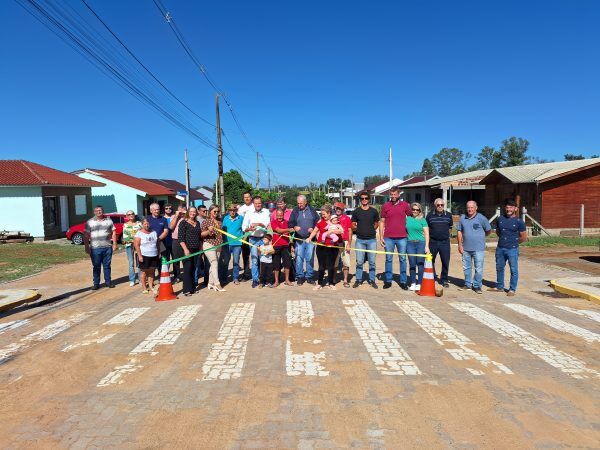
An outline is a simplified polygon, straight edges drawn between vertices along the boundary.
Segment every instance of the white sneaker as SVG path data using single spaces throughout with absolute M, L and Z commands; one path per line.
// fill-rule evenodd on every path
M 419 285 L 414 285 L 415 288 L 412 290 L 416 291 L 420 291 L 421 286 Z
M 135 286 L 135 282 L 133 281 L 132 280 L 129 284 L 130 288 L 131 287 Z
M 408 288 L 408 290 L 413 291 L 415 290 L 415 286 L 417 285 L 411 284 Z

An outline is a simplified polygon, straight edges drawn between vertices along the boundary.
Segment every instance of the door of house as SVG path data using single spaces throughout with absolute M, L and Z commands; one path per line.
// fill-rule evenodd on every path
M 62 232 L 66 232 L 68 230 L 69 226 L 69 217 L 68 204 L 68 200 L 67 196 L 60 196 L 60 220 L 61 230 Z

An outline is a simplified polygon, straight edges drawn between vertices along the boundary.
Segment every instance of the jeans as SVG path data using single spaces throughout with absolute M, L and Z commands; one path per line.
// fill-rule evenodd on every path
M 429 243 L 429 248 L 432 255 L 432 261 L 434 270 L 434 274 L 436 274 L 435 265 L 436 257 L 439 253 L 442 265 L 441 275 L 438 276 L 439 282 L 443 284 L 448 282 L 448 274 L 450 258 L 450 240 L 440 241 L 431 239 Z
M 129 282 L 135 282 L 138 278 L 138 272 L 135 271 L 137 265 L 135 249 L 133 245 L 131 245 L 126 247 L 126 251 L 128 260 L 129 276 Z
M 485 251 L 468 251 L 464 250 L 462 257 L 463 267 L 465 282 L 465 288 L 470 289 L 468 288 L 480 289 L 482 285 L 484 257 Z M 472 263 L 475 267 L 475 271 L 474 278 L 472 278 Z
M 519 274 L 518 273 L 518 266 L 519 248 L 503 248 L 497 247 L 495 253 L 496 261 L 497 283 L 496 287 L 499 289 L 504 289 L 504 275 L 506 262 L 508 261 L 510 272 L 510 281 L 509 290 L 515 292 L 517 287 Z
M 90 248 L 90 255 L 93 267 L 93 285 L 100 285 L 100 278 L 101 268 L 103 269 L 104 275 L 104 279 L 106 284 L 110 284 L 111 280 L 111 265 L 113 250 L 112 252 L 112 247 L 105 247 L 101 248 Z
M 258 283 L 260 279 L 259 264 L 259 255 L 257 246 L 261 245 L 263 242 L 262 238 L 253 237 L 249 237 L 248 242 L 256 246 L 251 246 L 250 251 L 251 267 L 252 281 Z
M 368 258 L 369 268 L 369 282 L 375 282 L 376 276 L 376 253 L 359 251 L 359 249 L 376 250 L 377 244 L 376 239 L 359 239 L 357 238 L 355 243 L 356 253 L 356 282 L 363 282 L 363 267 L 365 258 Z
M 410 281 L 411 285 L 417 283 L 415 284 L 421 285 L 423 277 L 424 269 L 424 257 L 413 256 L 409 256 L 410 274 Z M 425 248 L 425 241 L 408 241 L 407 243 L 406 250 L 408 254 L 424 254 Z M 416 281 L 415 276 L 418 269 L 418 277 Z
M 242 251 L 242 246 L 229 246 L 229 254 L 233 261 L 233 281 L 239 280 L 240 266 L 240 258 Z M 228 259 L 226 268 L 228 268 L 229 262 Z
M 218 274 L 219 280 L 222 285 L 226 284 L 228 280 L 228 273 L 229 263 L 231 258 L 230 247 L 227 245 L 223 245 L 220 249 L 218 264 Z
M 295 249 L 296 253 L 296 279 L 303 279 L 312 280 L 314 271 L 313 267 L 314 265 L 314 249 L 315 245 L 312 243 L 307 243 L 304 241 L 296 241 L 296 245 Z M 304 269 L 304 264 L 306 267 L 306 272 Z
M 208 282 L 208 279 L 210 267 L 210 264 L 204 253 L 198 255 L 198 259 L 196 263 L 196 268 L 194 274 L 194 280 L 197 285 L 201 276 L 203 278 L 203 283 L 205 286 Z
M 385 237 L 384 239 L 386 252 L 394 252 L 395 247 L 398 253 L 406 253 L 407 243 L 407 238 L 393 238 Z M 393 262 L 394 254 L 385 254 L 385 282 L 392 282 L 393 278 Z M 399 255 L 400 277 L 400 283 L 406 283 L 407 279 L 406 272 L 406 255 Z

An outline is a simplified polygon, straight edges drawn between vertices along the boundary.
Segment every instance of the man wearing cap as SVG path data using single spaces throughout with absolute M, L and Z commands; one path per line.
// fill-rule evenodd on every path
M 436 258 L 439 253 L 442 265 L 442 271 L 437 281 L 446 288 L 449 288 L 448 276 L 450 257 L 450 237 L 449 233 L 453 226 L 452 215 L 444 209 L 445 204 L 443 198 L 437 198 L 434 202 L 434 211 L 429 213 L 426 218 L 429 228 L 429 236 L 430 234 L 429 246 L 432 256 L 433 269 L 436 274 L 435 267 Z
M 340 224 L 344 230 L 341 238 L 345 244 L 343 249 L 340 247 L 335 266 L 338 267 L 341 261 L 343 276 L 343 286 L 348 289 L 350 286 L 348 279 L 349 275 L 350 257 L 350 251 L 352 236 L 352 226 L 350 217 L 345 214 L 345 204 L 342 202 L 336 202 L 334 205 L 336 214 Z
M 505 201 L 505 214 L 500 216 L 496 220 L 496 227 L 495 231 L 499 238 L 495 253 L 496 263 L 497 280 L 496 287 L 487 290 L 497 292 L 504 292 L 504 274 L 507 261 L 510 269 L 510 280 L 509 289 L 506 295 L 511 296 L 515 296 L 518 280 L 518 268 L 519 244 L 525 241 L 527 237 L 526 225 L 523 220 L 517 216 L 518 209 L 515 201 L 510 199 Z
M 407 217 L 412 216 L 411 207 L 409 203 L 400 199 L 400 190 L 398 186 L 393 186 L 390 190 L 390 200 L 383 205 L 381 212 L 381 219 L 379 223 L 379 237 L 381 245 L 384 246 L 386 252 L 385 259 L 385 279 L 383 289 L 391 288 L 393 276 L 393 253 L 396 249 L 399 254 L 400 276 L 400 287 L 404 290 L 408 289 L 407 282 L 406 265 L 407 232 L 406 225 Z

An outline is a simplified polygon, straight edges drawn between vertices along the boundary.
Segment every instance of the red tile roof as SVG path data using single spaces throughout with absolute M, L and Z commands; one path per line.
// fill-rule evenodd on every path
M 148 195 L 153 196 L 165 195 L 170 196 L 175 196 L 175 191 L 159 184 L 158 184 L 117 171 L 94 169 L 84 169 L 90 172 L 92 172 L 106 179 L 138 190 L 144 192 Z
M 150 179 L 146 178 L 145 180 L 164 186 L 173 190 L 176 192 L 179 191 L 185 191 L 186 189 L 185 185 L 175 180 L 159 179 Z M 209 199 L 198 191 L 194 189 L 190 188 L 190 200 L 199 200 L 206 201 Z
M 75 175 L 25 160 L 0 160 L 0 186 L 61 186 L 84 187 L 101 187 L 105 185 L 100 182 L 81 178 Z

